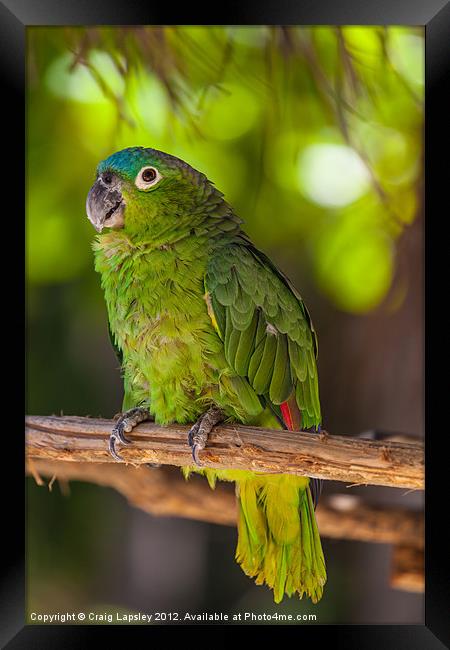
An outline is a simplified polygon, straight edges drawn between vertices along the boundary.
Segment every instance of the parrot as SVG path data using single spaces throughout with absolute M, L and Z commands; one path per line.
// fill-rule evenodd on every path
M 175 155 L 137 145 L 117 151 L 98 164 L 95 180 L 86 198 L 86 215 L 97 232 L 93 244 L 95 270 L 99 273 L 107 310 L 109 336 L 120 363 L 124 392 L 122 411 L 108 439 L 109 452 L 118 461 L 123 461 L 117 446 L 131 444 L 126 434 L 146 419 L 164 425 L 174 423 L 191 425 L 187 442 L 191 447 L 192 463 L 182 469 L 187 479 L 192 472 L 203 475 L 213 489 L 218 481 L 234 482 L 238 508 L 236 560 L 246 575 L 273 590 L 274 603 L 280 603 L 285 596 L 309 597 L 314 604 L 321 599 L 326 578 L 325 561 L 315 515 L 322 482 L 315 478 L 232 469 L 216 469 L 202 466 L 201 454 L 214 427 L 223 422 L 295 431 L 304 430 L 321 432 L 321 419 L 317 369 L 318 341 L 311 317 L 298 291 L 267 255 L 257 248 L 242 228 L 243 221 L 208 177 Z

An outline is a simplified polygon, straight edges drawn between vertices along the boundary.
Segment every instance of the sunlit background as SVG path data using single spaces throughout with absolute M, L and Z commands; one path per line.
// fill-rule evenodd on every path
M 423 435 L 423 332 L 422 319 L 424 34 L 422 28 L 384 27 L 271 28 L 267 27 L 61 28 L 28 28 L 27 192 L 28 364 L 27 412 L 34 414 L 72 414 L 111 417 L 121 409 L 122 391 L 117 362 L 108 340 L 105 307 L 90 248 L 95 233 L 85 215 L 85 199 L 100 161 L 116 150 L 137 144 L 173 153 L 207 174 L 245 221 L 245 231 L 290 277 L 309 306 L 319 338 L 319 371 L 324 428 L 335 434 L 356 434 L 369 428 Z M 254 585 L 233 561 L 236 530 L 187 520 L 154 518 L 130 507 L 117 492 L 88 484 L 52 485 L 51 491 L 28 480 L 28 611 L 90 610 L 159 611 L 275 611 L 270 591 Z M 423 622 L 423 596 L 389 588 L 390 546 L 323 540 L 329 575 L 324 598 L 319 605 L 287 598 L 278 611 L 315 612 L 319 622 Z M 422 508 L 422 496 L 399 490 L 326 483 L 325 492 L 353 492 L 372 502 Z

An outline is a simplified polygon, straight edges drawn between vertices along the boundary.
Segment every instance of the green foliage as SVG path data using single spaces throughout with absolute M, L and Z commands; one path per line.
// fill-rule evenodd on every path
M 389 290 L 395 268 L 396 244 L 403 231 L 414 219 L 420 205 L 423 107 L 423 29 L 392 27 L 322 27 L 312 28 L 226 27 L 34 28 L 28 30 L 28 191 L 27 230 L 28 272 L 31 285 L 54 284 L 82 277 L 90 272 L 92 231 L 84 214 L 84 200 L 98 162 L 117 149 L 135 145 L 151 146 L 178 155 L 208 175 L 245 220 L 247 231 L 263 249 L 292 247 L 308 265 L 321 291 L 340 309 L 362 314 L 378 306 Z

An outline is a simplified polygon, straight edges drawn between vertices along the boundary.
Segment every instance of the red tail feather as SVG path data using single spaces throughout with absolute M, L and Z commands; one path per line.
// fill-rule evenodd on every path
M 289 430 L 293 431 L 297 431 L 301 429 L 301 413 L 298 407 L 294 396 L 293 396 L 281 404 L 280 407 L 283 419 L 285 424 Z

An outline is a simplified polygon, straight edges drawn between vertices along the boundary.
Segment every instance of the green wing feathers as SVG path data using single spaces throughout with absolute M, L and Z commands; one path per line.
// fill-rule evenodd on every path
M 317 340 L 308 312 L 299 295 L 278 269 L 243 237 L 241 244 L 233 244 L 214 252 L 210 261 L 205 279 L 206 298 L 211 319 L 223 343 L 226 362 L 235 374 L 224 373 L 222 380 L 229 395 L 238 396 L 247 414 L 257 413 L 262 401 L 280 410 L 278 406 L 287 402 L 292 421 L 300 425 L 297 409 L 301 414 L 301 427 L 306 428 L 319 425 L 321 420 L 316 362 Z M 325 563 L 315 517 L 308 478 L 284 475 L 267 475 L 224 469 L 219 474 L 222 479 L 236 481 L 239 507 L 237 559 L 246 574 L 255 578 L 257 584 L 266 584 L 273 589 L 275 602 L 280 602 L 284 595 L 305 594 L 315 603 L 321 598 L 326 578 Z
M 211 313 L 218 331 L 224 343 L 224 351 L 227 362 L 237 375 L 245 379 L 256 393 L 278 406 L 294 395 L 302 416 L 302 428 L 320 425 L 321 420 L 316 363 L 317 349 L 317 339 L 307 310 L 299 295 L 279 270 L 261 253 L 251 246 L 235 244 L 219 250 L 211 257 L 205 280 L 205 285 Z

